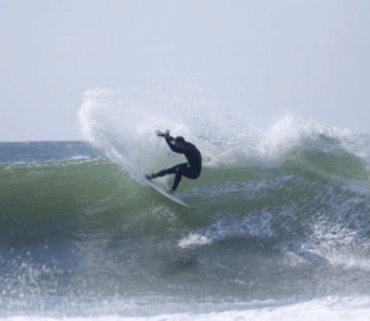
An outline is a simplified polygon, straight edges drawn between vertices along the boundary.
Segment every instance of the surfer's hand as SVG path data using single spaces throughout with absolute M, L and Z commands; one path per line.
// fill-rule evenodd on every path
M 168 130 L 165 131 L 167 132 L 163 133 L 159 130 L 156 130 L 155 133 L 158 137 L 170 137 L 170 131 Z

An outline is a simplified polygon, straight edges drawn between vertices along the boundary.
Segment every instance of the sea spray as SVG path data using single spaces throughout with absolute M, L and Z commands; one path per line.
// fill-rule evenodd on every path
M 207 100 L 197 92 L 183 93 L 153 89 L 147 91 L 139 90 L 121 90 L 99 89 L 87 91 L 84 95 L 84 101 L 79 113 L 79 118 L 82 133 L 90 143 L 101 149 L 123 166 L 136 177 L 145 171 L 151 171 L 173 163 L 175 159 L 182 159 L 171 154 L 166 145 L 153 134 L 156 129 L 166 130 L 170 129 L 172 135 L 181 135 L 201 149 L 205 163 L 212 163 L 230 147 L 240 145 L 240 141 L 248 134 L 247 126 L 236 119 L 231 111 L 218 106 L 211 100 Z
M 361 143 L 350 131 L 333 128 L 326 128 L 320 123 L 298 119 L 291 113 L 284 114 L 267 128 L 255 128 L 248 119 L 248 106 L 243 110 L 236 110 L 231 106 L 221 106 L 211 99 L 207 99 L 204 93 L 187 87 L 176 90 L 166 90 L 161 86 L 142 89 L 94 89 L 85 92 L 83 103 L 79 112 L 79 119 L 82 133 L 88 142 L 102 150 L 111 158 L 120 164 L 135 177 L 140 180 L 142 173 L 156 171 L 184 159 L 170 152 L 165 143 L 153 134 L 156 129 L 164 130 L 169 129 L 174 136 L 180 135 L 197 146 L 202 151 L 204 166 L 249 166 L 256 163 L 268 166 L 279 166 L 291 152 L 310 149 L 326 152 L 328 147 L 344 151 L 368 160 L 370 152 L 365 140 Z
M 246 315 L 279 316 L 289 311 L 317 308 L 325 312 L 332 307 L 333 298 L 338 298 L 339 305 L 353 302 L 343 308 L 345 313 L 353 312 L 358 304 L 368 312 L 368 301 L 370 254 L 369 228 L 370 199 L 368 135 L 356 136 L 345 130 L 325 127 L 321 124 L 296 118 L 290 114 L 283 115 L 267 128 L 255 128 L 252 123 L 246 123 L 248 109 L 237 111 L 219 106 L 203 94 L 193 90 L 167 91 L 162 90 L 93 90 L 86 93 L 79 115 L 82 130 L 88 142 L 0 143 L 0 243 L 0 317 L 67 318 L 97 319 L 97 314 L 103 318 L 164 318 L 188 315 L 225 317 Z M 195 181 L 184 179 L 176 194 L 196 207 L 195 212 L 174 203 L 148 188 L 140 185 L 138 175 L 185 161 L 170 151 L 163 140 L 152 134 L 157 129 L 171 129 L 173 135 L 181 135 L 198 146 L 204 156 L 203 174 Z

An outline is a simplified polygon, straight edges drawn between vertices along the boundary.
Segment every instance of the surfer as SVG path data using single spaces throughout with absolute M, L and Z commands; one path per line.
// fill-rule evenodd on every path
M 163 170 L 155 174 L 150 175 L 146 175 L 146 178 L 150 180 L 155 178 L 164 176 L 170 174 L 176 174 L 174 182 L 172 189 L 167 192 L 172 194 L 177 188 L 181 180 L 182 176 L 192 179 L 198 178 L 201 172 L 202 163 L 201 160 L 201 154 L 195 145 L 188 142 L 181 136 L 174 138 L 170 136 L 169 129 L 164 133 L 158 130 L 155 132 L 158 137 L 164 137 L 168 145 L 173 152 L 180 153 L 184 154 L 188 162 L 177 165 L 168 169 Z

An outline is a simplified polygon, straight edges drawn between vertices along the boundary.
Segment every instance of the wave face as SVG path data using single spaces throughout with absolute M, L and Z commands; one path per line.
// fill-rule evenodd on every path
M 330 296 L 359 296 L 368 294 L 370 261 L 370 225 L 369 136 L 353 136 L 349 132 L 325 128 L 312 123 L 301 123 L 288 115 L 279 120 L 270 129 L 257 131 L 236 121 L 233 127 L 230 119 L 212 121 L 210 125 L 197 117 L 186 122 L 186 112 L 175 108 L 173 118 L 165 111 L 158 115 L 145 112 L 142 99 L 135 94 L 131 106 L 123 110 L 124 93 L 100 90 L 87 93 L 80 114 L 81 125 L 89 142 L 27 143 L 0 143 L 0 196 L 0 311 L 3 317 L 21 313 L 54 316 L 101 315 L 145 316 L 167 313 L 199 310 L 203 313 L 263 305 L 296 302 Z M 175 164 L 184 159 L 170 153 L 164 141 L 154 136 L 153 131 L 157 129 L 171 128 L 174 135 L 181 135 L 198 146 L 204 157 L 203 172 L 198 180 L 182 179 L 177 195 L 197 208 L 193 211 L 176 204 L 140 183 L 142 174 Z M 172 181 L 170 177 L 159 182 L 169 187 Z

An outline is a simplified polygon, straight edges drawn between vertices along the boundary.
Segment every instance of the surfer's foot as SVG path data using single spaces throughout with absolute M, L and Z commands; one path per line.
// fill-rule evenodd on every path
M 168 194 L 172 194 L 176 191 L 172 189 L 171 189 L 169 191 L 168 189 Z
M 146 176 L 145 174 L 145 178 L 149 180 L 152 180 L 154 178 L 152 173 L 152 175 L 147 174 Z

